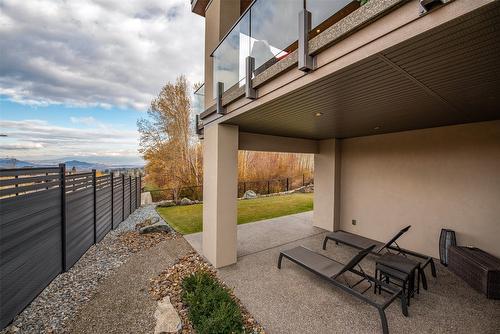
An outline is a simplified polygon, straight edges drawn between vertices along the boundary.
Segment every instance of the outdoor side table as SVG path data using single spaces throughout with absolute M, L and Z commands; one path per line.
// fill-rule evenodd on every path
M 410 299 L 415 293 L 419 294 L 420 284 L 420 278 L 424 275 L 419 262 L 400 255 L 392 254 L 386 254 L 377 259 L 376 264 L 376 269 L 375 274 L 378 279 L 382 281 L 385 280 L 390 284 L 390 279 L 394 279 L 400 283 L 403 290 L 407 295 L 407 302 L 410 306 Z M 417 278 L 417 284 L 415 288 L 415 278 Z M 378 286 L 380 294 L 381 287 Z

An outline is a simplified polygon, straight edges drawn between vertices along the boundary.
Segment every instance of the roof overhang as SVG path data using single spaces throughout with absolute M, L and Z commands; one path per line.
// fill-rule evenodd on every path
M 191 2 L 192 12 L 204 17 L 205 17 L 205 11 L 207 6 L 210 1 L 211 0 L 191 0 Z
M 396 35 L 387 34 L 374 43 L 370 43 L 328 63 L 323 68 L 305 75 L 292 70 L 262 86 L 258 100 L 248 101 L 243 98 L 227 106 L 230 113 L 213 121 L 240 126 L 240 131 L 270 135 L 313 139 L 346 138 L 481 121 L 500 119 L 500 2 L 496 1 L 467 12 L 466 3 L 457 1 L 429 15 L 404 26 L 393 33 L 408 36 L 397 43 L 369 54 L 368 50 L 375 50 L 376 44 L 386 38 L 393 42 Z M 429 29 L 429 22 L 434 23 L 443 18 L 443 23 Z M 285 85 L 280 86 L 277 81 L 291 78 Z M 356 59 L 347 66 L 343 66 L 351 56 Z M 454 15 L 452 19 L 444 20 L 447 14 Z M 420 27 L 424 30 L 420 33 L 412 34 Z M 343 45 L 339 44 L 331 48 L 341 49 Z M 456 15 L 462 7 L 464 15 Z M 370 33 L 377 28 L 370 26 L 364 29 L 373 29 Z M 355 33 L 349 38 L 357 38 Z

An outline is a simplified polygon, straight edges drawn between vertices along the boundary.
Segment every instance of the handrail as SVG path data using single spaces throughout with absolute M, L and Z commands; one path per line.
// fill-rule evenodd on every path
M 204 89 L 205 83 L 204 83 L 198 87 L 193 93 L 193 95 L 202 95 L 197 93 L 200 91 L 203 87 Z

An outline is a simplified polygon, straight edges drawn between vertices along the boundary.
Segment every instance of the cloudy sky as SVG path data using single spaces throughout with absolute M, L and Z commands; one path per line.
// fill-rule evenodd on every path
M 178 75 L 185 74 L 191 82 L 203 81 L 203 18 L 190 12 L 190 0 L 26 0 L 0 0 L 0 133 L 8 135 L 0 137 L 0 157 L 13 157 L 23 160 L 42 160 L 70 157 L 110 163 L 135 163 L 140 161 L 137 146 L 136 120 L 143 116 L 151 100 L 166 82 L 175 80 Z

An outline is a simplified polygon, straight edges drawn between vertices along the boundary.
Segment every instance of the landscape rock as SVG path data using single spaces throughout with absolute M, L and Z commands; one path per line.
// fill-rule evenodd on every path
M 166 200 L 159 202 L 156 204 L 158 208 L 159 207 L 169 207 L 176 206 L 176 203 L 174 201 L 170 200 Z
M 256 195 L 255 191 L 251 190 L 247 190 L 244 194 L 242 198 L 245 199 L 252 199 L 257 197 L 257 193 Z
M 168 296 L 158 302 L 157 308 L 154 314 L 157 322 L 154 333 L 156 334 L 171 333 L 176 333 L 182 329 L 182 323 L 180 318 L 177 312 L 171 303 Z
M 313 193 L 314 191 L 314 185 L 312 184 L 308 184 L 310 185 L 306 185 L 293 190 L 292 193 Z
M 139 231 L 140 234 L 152 233 L 157 232 L 170 232 L 170 228 L 167 224 L 159 222 L 151 225 L 149 225 L 142 227 Z
M 142 193 L 141 194 L 141 205 L 147 205 L 152 204 L 152 197 L 150 192 L 144 192 Z
M 193 201 L 188 198 L 184 197 L 186 198 L 182 198 L 180 202 L 180 205 L 192 205 L 193 203 Z

